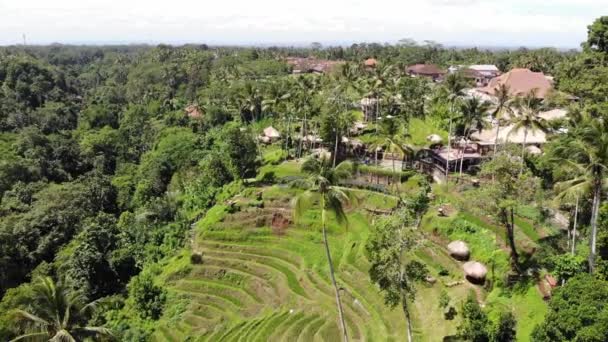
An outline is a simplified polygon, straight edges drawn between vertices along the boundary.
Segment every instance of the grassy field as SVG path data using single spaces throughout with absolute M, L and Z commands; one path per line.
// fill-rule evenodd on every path
M 257 184 L 246 188 L 228 202 L 217 203 L 196 225 L 191 247 L 167 263 L 160 273 L 159 280 L 166 284 L 176 304 L 170 304 L 166 315 L 159 321 L 153 340 L 159 341 L 340 341 L 336 306 L 319 227 L 320 211 L 309 210 L 297 225 L 292 222 L 284 228 L 272 227 L 273 217 L 283 217 L 291 221 L 291 201 L 300 191 L 284 185 Z M 534 283 L 508 291 L 503 290 L 502 280 L 509 269 L 508 256 L 502 229 L 486 217 L 479 217 L 470 212 L 453 208 L 447 218 L 437 215 L 437 206 L 459 201 L 457 194 L 442 194 L 437 189 L 438 197 L 421 223 L 422 242 L 413 257 L 426 265 L 436 282 L 419 284 L 415 302 L 411 304 L 415 341 L 441 341 L 444 337 L 456 334 L 460 316 L 447 320 L 439 303 L 442 293 L 450 298 L 450 305 L 458 310 L 469 292 L 473 291 L 493 318 L 502 310 L 513 310 L 518 320 L 518 341 L 526 341 L 535 325 L 543 319 L 546 307 Z M 389 211 L 397 205 L 399 198 L 365 190 L 353 190 L 358 200 L 347 208 L 349 221 L 347 227 L 339 226 L 331 219 L 328 225 L 329 239 L 344 306 L 349 335 L 353 341 L 403 341 L 406 329 L 404 316 L 399 307 L 392 309 L 385 305 L 382 295 L 369 279 L 365 245 L 376 213 Z M 462 264 L 449 256 L 445 248 L 448 242 L 459 238 L 469 243 L 473 259 L 485 263 L 491 270 L 489 277 L 494 287 L 490 289 L 470 284 L 463 279 Z M 519 218 L 518 243 L 535 245 L 540 236 L 530 212 Z M 268 164 L 261 169 L 259 180 L 267 172 L 274 172 L 276 179 L 301 176 L 298 162 L 291 161 L 276 165 Z M 202 263 L 191 263 L 192 253 L 202 254 Z

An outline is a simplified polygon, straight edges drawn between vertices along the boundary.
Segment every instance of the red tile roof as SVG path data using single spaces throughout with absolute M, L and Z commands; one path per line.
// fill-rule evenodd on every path
M 377 64 L 377 60 L 374 58 L 369 58 L 364 62 L 365 66 L 370 67 L 375 67 Z
M 516 68 L 500 76 L 493 78 L 486 87 L 479 88 L 479 90 L 490 95 L 494 95 L 496 90 L 500 85 L 505 84 L 510 88 L 510 92 L 512 96 L 519 96 L 524 95 L 536 88 L 538 98 L 544 98 L 553 88 L 552 82 L 541 72 L 532 72 L 531 70 L 522 68 Z
M 442 75 L 446 73 L 446 72 L 441 69 L 436 65 L 432 64 L 417 64 L 415 65 L 409 66 L 406 70 L 408 73 L 420 75 Z
M 338 61 L 318 59 L 310 57 L 302 58 L 304 57 L 286 57 L 286 63 L 292 66 L 294 72 L 304 73 L 311 72 L 320 72 L 324 73 L 329 72 L 339 65 L 344 64 L 344 61 Z

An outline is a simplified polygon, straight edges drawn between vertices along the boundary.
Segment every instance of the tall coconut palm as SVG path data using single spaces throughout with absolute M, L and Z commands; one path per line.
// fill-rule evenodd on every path
M 449 186 L 449 158 L 451 150 L 451 139 L 454 113 L 456 106 L 457 101 L 464 95 L 464 91 L 467 86 L 466 80 L 458 73 L 452 73 L 447 76 L 444 82 L 445 89 L 448 91 L 448 101 L 450 105 L 449 120 L 448 138 L 447 147 L 447 156 L 445 173 L 446 185 L 446 190 Z
M 387 116 L 379 120 L 379 131 L 375 142 L 370 145 L 371 148 L 380 149 L 387 147 L 387 152 L 393 153 L 392 164 L 392 170 L 395 175 L 396 173 L 394 153 L 400 153 L 402 156 L 402 165 L 407 159 L 407 157 L 413 155 L 415 151 L 414 147 L 407 143 L 407 139 L 411 137 L 407 129 L 408 122 L 402 118 Z
M 570 167 L 573 178 L 556 184 L 556 189 L 561 197 L 574 193 L 580 196 L 586 194 L 592 196 L 591 219 L 590 252 L 588 261 L 590 273 L 594 271 L 597 251 L 596 245 L 597 239 L 599 208 L 602 197 L 602 191 L 606 189 L 608 184 L 608 122 L 605 117 L 595 118 L 588 114 L 585 114 L 575 128 L 567 133 L 573 138 L 568 143 L 557 146 L 555 153 L 559 158 L 559 162 L 566 167 Z
M 522 166 L 520 171 L 523 172 L 524 161 L 527 139 L 530 132 L 534 133 L 539 131 L 546 132 L 547 128 L 546 120 L 539 115 L 543 107 L 542 99 L 538 98 L 536 90 L 532 90 L 524 96 L 517 99 L 515 103 L 516 114 L 511 121 L 514 126 L 509 134 L 515 134 L 522 130 L 524 131 L 524 135 L 522 143 L 521 160 Z
M 343 178 L 350 174 L 349 165 L 345 163 L 340 164 L 337 168 L 331 168 L 329 161 L 324 159 L 319 160 L 314 158 L 309 158 L 302 164 L 302 171 L 310 176 L 303 180 L 296 181 L 294 185 L 306 189 L 303 193 L 294 199 L 294 216 L 298 221 L 302 216 L 313 204 L 318 202 L 321 213 L 321 223 L 324 246 L 327 258 L 329 268 L 330 278 L 335 291 L 335 295 L 339 316 L 343 338 L 344 341 L 348 341 L 348 335 L 340 295 L 339 289 L 336 282 L 334 268 L 327 236 L 327 215 L 329 211 L 334 214 L 338 223 L 345 224 L 347 220 L 343 205 L 350 202 L 352 198 L 348 191 L 335 185 L 339 179 Z
M 261 117 L 264 99 L 261 90 L 258 85 L 248 80 L 239 91 L 234 100 L 241 114 L 242 121 L 258 121 Z
M 362 80 L 363 84 L 362 89 L 365 89 L 364 94 L 365 92 L 367 98 L 374 99 L 376 107 L 375 112 L 375 123 L 376 131 L 375 129 L 376 139 L 379 135 L 378 119 L 380 116 L 380 103 L 386 88 L 387 83 L 390 78 L 394 76 L 394 69 L 392 66 L 382 65 L 378 65 Z M 378 150 L 376 149 L 374 153 L 374 161 L 377 166 L 378 160 Z M 379 177 L 378 175 L 377 181 L 379 181 Z
M 494 110 L 491 114 L 493 121 L 496 122 L 496 133 L 494 145 L 494 155 L 496 155 L 497 151 L 498 142 L 500 129 L 500 122 L 506 115 L 512 116 L 513 112 L 512 107 L 512 98 L 510 94 L 510 87 L 504 83 L 499 86 L 495 88 L 496 104 Z
M 298 117 L 303 118 L 300 133 L 301 133 L 299 151 L 299 156 L 301 156 L 304 145 L 304 140 L 308 133 L 308 122 L 309 116 L 315 112 L 315 109 L 313 105 L 313 100 L 319 92 L 321 87 L 321 84 L 318 77 L 313 76 L 304 76 L 304 75 L 297 78 L 291 99 L 298 114 Z
M 482 101 L 476 97 L 472 97 L 467 99 L 462 103 L 461 108 L 462 117 L 461 115 L 462 124 L 464 127 L 464 133 L 463 135 L 466 149 L 466 145 L 467 147 L 473 130 L 482 131 L 487 125 L 486 118 L 490 108 L 490 103 L 486 101 Z M 459 180 L 462 176 L 464 155 L 464 149 L 461 154 L 459 174 Z
M 14 309 L 14 316 L 17 323 L 25 322 L 26 333 L 17 337 L 11 341 L 18 341 L 42 338 L 49 341 L 64 342 L 76 342 L 92 337 L 112 337 L 111 331 L 107 328 L 86 326 L 86 319 L 97 303 L 83 304 L 83 298 L 80 294 L 70 291 L 60 283 L 55 283 L 51 278 L 47 277 L 38 280 L 33 286 L 33 295 L 28 310 Z

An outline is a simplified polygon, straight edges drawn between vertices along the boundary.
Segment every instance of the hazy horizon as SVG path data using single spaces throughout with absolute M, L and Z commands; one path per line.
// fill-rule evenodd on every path
M 550 3 L 538 0 L 515 0 L 507 2 L 495 0 L 425 0 L 399 2 L 380 0 L 370 3 L 357 0 L 338 0 L 334 1 L 310 0 L 304 3 L 285 3 L 279 0 L 263 0 L 254 3 L 242 0 L 225 0 L 221 2 L 206 3 L 189 0 L 156 3 L 140 0 L 93 0 L 85 2 L 73 0 L 54 0 L 50 6 L 47 1 L 32 0 L 12 1 L 0 0 L 0 45 L 22 45 L 24 33 L 28 44 L 43 45 L 55 43 L 84 45 L 125 44 L 154 44 L 162 43 L 178 45 L 186 43 L 217 45 L 236 45 L 259 46 L 279 45 L 304 46 L 316 41 L 326 45 L 349 45 L 356 42 L 393 43 L 403 38 L 411 38 L 417 41 L 432 40 L 447 46 L 500 48 L 535 47 L 578 48 L 586 36 L 586 27 L 608 7 L 608 0 L 555 0 Z

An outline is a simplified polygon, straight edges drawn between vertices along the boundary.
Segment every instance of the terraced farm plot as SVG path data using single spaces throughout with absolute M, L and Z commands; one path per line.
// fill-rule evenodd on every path
M 284 230 L 278 231 L 271 226 L 277 214 L 289 221 L 291 213 L 290 200 L 296 195 L 293 191 L 274 186 L 265 188 L 251 188 L 244 194 L 237 196 L 236 207 L 217 205 L 198 223 L 192 251 L 202 254 L 203 263 L 187 265 L 187 272 L 165 276 L 171 292 L 187 297 L 190 304 L 177 320 L 161 320 L 154 336 L 154 341 L 340 341 L 340 333 L 337 310 L 319 227 L 319 212 L 309 211 L 297 226 L 292 223 Z M 354 341 L 403 341 L 406 335 L 406 325 L 401 309 L 388 309 L 377 287 L 369 281 L 369 263 L 365 255 L 365 246 L 374 212 L 388 210 L 398 202 L 392 197 L 358 190 L 362 202 L 348 208 L 349 227 L 341 227 L 331 220 L 328 225 L 329 238 L 350 339 Z M 419 298 L 411 307 L 416 341 L 433 341 L 456 333 L 457 320 L 445 321 L 437 303 L 442 289 L 446 289 L 456 305 L 464 298 L 471 286 L 467 284 L 448 289 L 444 284 L 460 278 L 460 265 L 449 257 L 443 247 L 429 240 L 417 253 L 419 259 L 427 264 L 432 275 L 440 280 L 435 284 L 420 285 Z M 450 275 L 444 278 L 440 274 L 442 270 L 449 270 Z M 431 322 L 439 326 L 432 329 Z
M 172 327 L 172 323 L 162 321 L 154 336 L 155 341 L 195 340 L 203 341 L 332 341 L 341 339 L 333 287 L 330 282 L 320 233 L 316 224 L 318 213 L 312 212 L 300 226 L 290 225 L 284 234 L 277 234 L 269 226 L 273 213 L 290 216 L 290 195 L 272 188 L 267 188 L 263 195 L 265 206 L 261 208 L 243 208 L 231 214 L 212 213 L 218 220 L 200 225 L 193 249 L 203 254 L 203 263 L 193 265 L 185 277 L 171 277 L 170 290 L 189 297 L 191 304 L 181 317 L 179 326 Z M 370 281 L 367 272 L 369 266 L 364 254 L 364 246 L 369 230 L 369 219 L 364 212 L 350 208 L 348 229 L 331 223 L 329 227 L 331 247 L 344 306 L 349 336 L 353 340 L 398 341 L 406 333 L 401 311 L 387 309 L 378 291 Z

